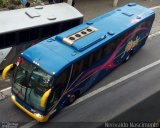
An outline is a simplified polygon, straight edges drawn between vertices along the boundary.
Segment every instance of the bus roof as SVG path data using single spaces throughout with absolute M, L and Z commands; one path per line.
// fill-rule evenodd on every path
M 71 64 L 75 61 L 86 55 L 110 40 L 114 38 L 131 27 L 148 17 L 155 14 L 152 10 L 151 10 L 142 6 L 132 3 L 127 5 L 126 5 L 96 18 L 89 21 L 71 29 L 62 33 L 52 37 L 26 50 L 22 55 L 22 56 L 26 58 L 30 61 L 33 62 L 50 74 L 58 74 L 67 66 Z M 75 34 L 80 33 L 83 31 L 87 32 L 87 29 L 91 29 L 92 31 L 78 39 L 77 40 L 78 36 L 76 38 Z M 75 37 L 74 41 L 70 38 L 71 37 Z
M 58 3 L 60 4 L 55 4 L 40 6 L 33 7 L 27 8 L 18 9 L 16 10 L 0 11 L 0 34 L 14 31 L 23 29 L 30 28 L 43 25 L 50 24 L 58 22 L 62 22 L 66 20 L 75 19 L 82 17 L 84 16 L 77 10 L 73 7 L 68 4 L 64 3 Z

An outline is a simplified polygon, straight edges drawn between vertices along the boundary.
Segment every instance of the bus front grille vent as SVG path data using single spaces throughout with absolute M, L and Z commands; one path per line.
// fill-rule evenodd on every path
M 63 42 L 69 45 L 71 45 L 78 40 L 85 37 L 86 36 L 92 33 L 97 31 L 97 29 L 93 27 L 90 26 L 80 31 L 69 36 L 65 38 L 63 38 Z

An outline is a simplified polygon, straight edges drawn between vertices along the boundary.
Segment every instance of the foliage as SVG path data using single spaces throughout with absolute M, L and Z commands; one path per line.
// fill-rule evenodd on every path
M 20 5 L 21 4 L 19 0 L 0 0 L 0 7 L 3 8 L 9 7 L 11 5 Z
M 0 8 L 13 8 L 11 7 L 15 8 L 13 7 L 17 8 L 16 7 L 21 5 L 21 4 L 20 0 L 0 0 Z M 45 1 L 48 1 L 46 0 L 29 0 L 30 3 L 34 5 L 35 4 L 39 4 Z
M 4 7 L 3 6 L 3 0 L 0 0 L 0 8 Z

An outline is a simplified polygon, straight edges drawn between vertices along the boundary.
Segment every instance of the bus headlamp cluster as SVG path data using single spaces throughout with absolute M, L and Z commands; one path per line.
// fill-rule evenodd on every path
M 11 96 L 12 100 L 16 100 L 16 99 L 15 95 L 12 94 Z
M 39 63 L 35 61 L 33 61 L 33 63 L 39 66 Z
M 34 113 L 35 116 L 39 118 L 40 118 L 44 116 L 38 113 Z

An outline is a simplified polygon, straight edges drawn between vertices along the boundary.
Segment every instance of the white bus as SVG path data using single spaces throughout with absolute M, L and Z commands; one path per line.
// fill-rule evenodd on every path
M 57 3 L 59 4 L 46 5 L 20 9 L 8 11 L 1 11 L 0 14 L 0 70 L 1 70 L 7 65 L 10 63 L 14 63 L 21 52 L 32 45 L 44 39 L 59 33 L 78 25 L 82 23 L 83 21 L 83 15 L 76 9 L 70 5 L 66 3 Z

